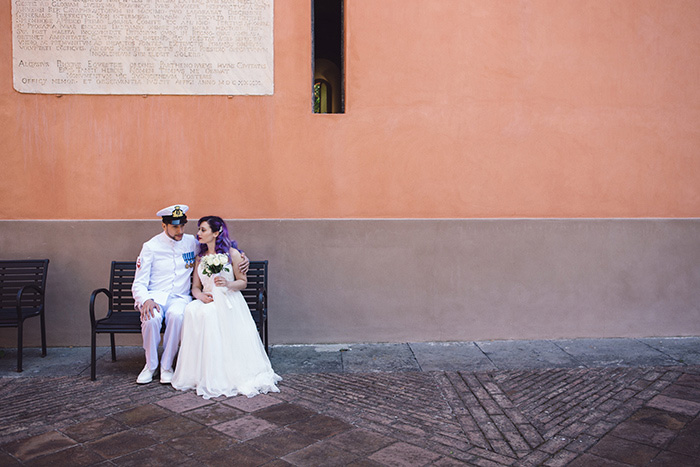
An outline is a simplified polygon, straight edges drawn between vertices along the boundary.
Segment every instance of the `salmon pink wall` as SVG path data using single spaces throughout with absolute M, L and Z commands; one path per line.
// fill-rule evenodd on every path
M 275 94 L 251 97 L 27 95 L 12 90 L 11 2 L 0 3 L 0 135 L 2 162 L 0 217 L 6 219 L 151 219 L 158 207 L 183 201 L 197 208 L 194 216 L 213 212 L 227 218 L 697 217 L 700 213 L 700 4 L 695 0 L 521 0 L 346 0 L 346 114 L 317 116 L 310 112 L 311 55 L 310 0 L 275 0 Z

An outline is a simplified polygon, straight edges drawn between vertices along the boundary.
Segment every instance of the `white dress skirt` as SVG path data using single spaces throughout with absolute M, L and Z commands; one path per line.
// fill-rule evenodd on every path
M 241 292 L 234 292 L 214 285 L 214 276 L 208 277 L 202 273 L 203 267 L 201 261 L 197 272 L 203 285 L 203 291 L 213 294 L 213 301 L 206 304 L 199 300 L 192 301 L 186 306 L 183 324 L 181 345 L 171 386 L 179 390 L 195 389 L 197 394 L 206 399 L 219 396 L 235 396 L 240 394 L 252 397 L 260 393 L 279 392 L 276 383 L 282 380 L 273 370 L 258 333 L 247 304 Z M 234 280 L 232 271 L 223 271 L 219 274 L 229 280 Z

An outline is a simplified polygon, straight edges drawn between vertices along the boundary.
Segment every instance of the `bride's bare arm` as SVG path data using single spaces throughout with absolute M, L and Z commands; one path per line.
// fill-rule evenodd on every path
M 201 281 L 197 272 L 200 261 L 200 257 L 197 257 L 195 262 L 193 276 L 192 287 L 191 291 L 193 298 L 197 299 L 205 303 L 210 303 L 213 299 L 211 294 L 203 292 L 202 287 Z
M 215 284 L 218 286 L 224 286 L 233 291 L 239 291 L 244 289 L 247 285 L 247 275 L 238 268 L 243 259 L 240 254 L 236 249 L 230 248 L 229 254 L 232 263 L 235 280 L 229 281 L 220 276 L 215 279 Z

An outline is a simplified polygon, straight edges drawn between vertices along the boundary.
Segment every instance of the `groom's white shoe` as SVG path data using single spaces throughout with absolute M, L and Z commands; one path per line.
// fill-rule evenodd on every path
M 173 375 L 174 373 L 172 369 L 170 370 L 165 370 L 161 369 L 160 379 L 160 383 L 165 384 L 170 384 L 172 381 Z
M 146 384 L 151 382 L 154 374 L 155 370 L 149 370 L 147 366 L 145 366 L 138 376 L 136 380 L 137 384 Z

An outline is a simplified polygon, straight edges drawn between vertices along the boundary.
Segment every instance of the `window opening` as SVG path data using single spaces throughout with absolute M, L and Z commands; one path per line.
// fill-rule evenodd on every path
M 314 113 L 333 113 L 332 96 L 332 89 L 329 82 L 323 79 L 317 79 L 314 84 Z
M 313 109 L 314 113 L 344 113 L 344 20 L 344 0 L 312 0 L 312 51 L 313 79 L 312 83 Z

